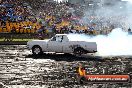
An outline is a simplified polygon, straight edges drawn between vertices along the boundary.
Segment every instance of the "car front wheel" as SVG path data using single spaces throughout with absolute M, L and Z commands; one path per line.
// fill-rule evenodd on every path
M 39 46 L 34 46 L 32 49 L 33 56 L 34 55 L 39 55 L 43 53 L 41 47 Z

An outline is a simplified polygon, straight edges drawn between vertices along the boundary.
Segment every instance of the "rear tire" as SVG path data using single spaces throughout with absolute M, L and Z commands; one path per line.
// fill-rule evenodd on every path
M 44 52 L 42 52 L 42 48 L 40 46 L 36 45 L 37 46 L 33 46 L 32 51 L 33 55 L 40 55 Z
M 73 50 L 75 51 L 73 52 L 75 55 L 79 55 L 79 56 L 83 54 L 84 52 L 84 50 L 80 47 L 77 48 Z

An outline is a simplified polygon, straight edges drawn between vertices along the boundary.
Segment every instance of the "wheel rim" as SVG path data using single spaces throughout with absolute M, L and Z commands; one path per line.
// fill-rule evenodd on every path
M 81 54 L 82 53 L 80 49 L 78 52 L 77 50 L 77 54 Z
M 76 49 L 75 54 L 82 54 L 82 51 L 81 50 L 77 50 Z
M 34 50 L 35 55 L 36 54 L 39 54 L 41 52 L 40 49 L 41 48 L 36 47 Z

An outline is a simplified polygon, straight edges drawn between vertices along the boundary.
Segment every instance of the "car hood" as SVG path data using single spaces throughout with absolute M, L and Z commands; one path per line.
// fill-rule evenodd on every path
M 48 42 L 49 40 L 50 39 L 46 39 L 44 40 L 33 40 L 31 41 L 43 42 Z

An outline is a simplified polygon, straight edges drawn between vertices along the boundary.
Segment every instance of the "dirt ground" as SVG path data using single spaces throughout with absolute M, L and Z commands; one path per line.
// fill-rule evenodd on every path
M 41 56 L 33 56 L 31 52 L 25 47 L 27 46 L 18 45 L 20 46 L 13 46 L 5 45 L 1 46 L 0 47 L 0 88 L 132 88 L 132 86 L 131 82 L 129 83 L 125 83 L 121 84 L 113 83 L 86 83 L 85 85 L 81 85 L 77 83 L 77 81 L 76 77 L 78 74 L 76 70 L 76 69 L 80 63 L 85 66 L 86 69 L 87 67 L 87 74 L 127 74 L 132 75 L 132 56 L 114 56 L 104 57 L 92 55 L 87 55 L 80 57 L 72 55 L 66 54 L 44 54 Z

